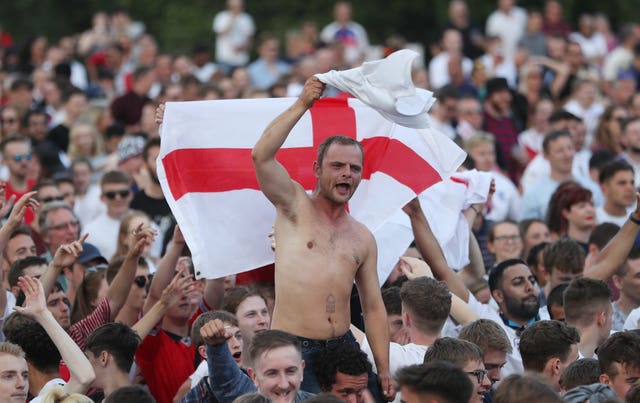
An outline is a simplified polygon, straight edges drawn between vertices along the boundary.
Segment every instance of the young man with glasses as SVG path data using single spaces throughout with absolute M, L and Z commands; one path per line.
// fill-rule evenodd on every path
M 28 174 L 30 162 L 32 158 L 30 140 L 26 137 L 16 134 L 4 138 L 0 144 L 0 149 L 2 153 L 2 164 L 8 168 L 9 177 L 5 184 L 5 197 L 8 199 L 14 195 L 19 198 L 30 190 L 35 184 L 34 179 L 28 179 Z M 35 218 L 33 211 L 28 210 L 25 215 L 24 220 L 27 225 L 31 224 Z
M 105 173 L 101 178 L 100 185 L 102 194 L 101 201 L 106 205 L 106 211 L 87 224 L 83 231 L 84 234 L 91 234 L 91 241 L 100 251 L 102 255 L 108 258 L 112 257 L 116 251 L 117 247 L 118 234 L 121 220 L 130 210 L 130 204 L 133 198 L 130 186 L 131 182 L 130 178 L 125 172 L 118 170 L 114 170 Z

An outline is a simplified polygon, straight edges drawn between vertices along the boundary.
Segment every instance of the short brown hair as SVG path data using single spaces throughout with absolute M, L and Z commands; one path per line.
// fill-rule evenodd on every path
M 576 241 L 566 238 L 561 238 L 546 246 L 543 253 L 543 259 L 546 270 L 550 274 L 555 270 L 565 273 L 570 273 L 575 274 L 584 272 L 585 253 L 582 247 Z
M 463 368 L 471 361 L 483 361 L 484 357 L 480 348 L 475 344 L 465 340 L 448 337 L 443 337 L 435 341 L 427 350 L 425 354 L 423 363 L 425 364 L 436 361 L 445 361 L 453 364 L 459 368 Z
M 411 316 L 413 325 L 421 332 L 429 334 L 439 334 L 450 312 L 451 302 L 451 295 L 446 283 L 425 277 L 415 279 L 405 282 L 402 286 L 400 292 L 402 303 L 405 309 Z
M 589 326 L 595 322 L 597 314 L 606 310 L 610 303 L 612 294 L 608 286 L 604 281 L 590 278 L 583 277 L 575 279 L 570 283 L 563 293 L 565 319 L 567 323 L 585 326 Z
M 486 319 L 479 319 L 466 325 L 460 330 L 458 337 L 463 340 L 466 340 L 475 344 L 485 353 L 491 350 L 495 350 L 509 354 L 512 353 L 512 346 L 504 330 L 499 324 L 492 320 Z
M 227 292 L 223 299 L 221 306 L 221 310 L 237 314 L 237 310 L 239 305 L 246 299 L 253 296 L 258 296 L 264 300 L 266 306 L 266 301 L 262 295 L 256 290 L 250 288 L 246 286 L 237 286 Z
M 563 401 L 544 377 L 537 374 L 527 373 L 523 375 L 519 374 L 513 374 L 503 379 L 496 390 L 493 400 L 494 403 L 528 403 L 532 402 L 541 403 L 562 403 Z
M 220 310 L 210 311 L 204 312 L 197 317 L 192 326 L 191 333 L 191 341 L 196 349 L 200 346 L 205 344 L 203 339 L 200 333 L 201 328 L 210 321 L 217 319 L 223 322 L 229 323 L 237 327 L 238 323 L 237 318 L 231 313 L 226 311 Z
M 578 330 L 574 327 L 562 322 L 554 320 L 543 320 L 534 323 L 523 331 L 520 338 L 519 348 L 522 358 L 524 369 L 538 372 L 542 372 L 547 362 L 553 358 L 559 358 L 563 363 L 567 360 L 573 344 L 579 343 L 580 337 Z
M 294 347 L 301 357 L 301 344 L 297 337 L 283 331 L 273 329 L 257 333 L 254 337 L 251 345 L 249 349 L 249 354 L 251 365 L 255 367 L 256 360 L 265 353 L 274 349 L 284 347 Z
M 318 165 L 322 166 L 323 161 L 327 151 L 331 144 L 347 145 L 351 145 L 356 146 L 361 151 L 363 163 L 364 161 L 364 151 L 361 143 L 354 139 L 346 136 L 340 135 L 334 135 L 336 136 L 331 136 L 324 140 L 318 147 L 318 152 L 317 159 Z

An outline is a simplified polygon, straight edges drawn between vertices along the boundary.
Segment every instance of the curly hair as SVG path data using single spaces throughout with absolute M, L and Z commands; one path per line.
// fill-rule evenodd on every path
M 356 346 L 346 343 L 331 345 L 315 354 L 313 361 L 313 369 L 316 375 L 321 391 L 330 391 L 336 380 L 336 373 L 339 372 L 348 375 L 356 376 L 368 373 L 372 369 L 372 365 L 368 360 L 367 355 Z
M 24 350 L 26 359 L 34 368 L 43 373 L 50 374 L 57 374 L 61 356 L 57 348 L 43 327 L 34 320 L 25 315 L 13 312 L 6 320 L 3 327 L 3 331 L 7 340 L 19 346 Z

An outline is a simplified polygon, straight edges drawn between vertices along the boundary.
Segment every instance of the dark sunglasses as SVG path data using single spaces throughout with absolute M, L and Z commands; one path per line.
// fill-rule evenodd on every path
M 110 200 L 114 200 L 118 194 L 121 198 L 125 198 L 130 195 L 131 191 L 127 189 L 128 190 L 112 191 L 108 191 L 103 193 L 103 194 L 106 198 Z
M 148 281 L 150 281 L 150 279 L 146 276 L 136 276 L 134 280 L 134 282 L 138 287 L 143 288 L 144 288 Z
M 20 162 L 24 159 L 26 161 L 30 161 L 32 157 L 33 156 L 29 153 L 27 153 L 23 155 L 18 154 L 13 156 L 12 159 L 16 162 Z
M 42 204 L 43 203 L 48 203 L 54 201 L 63 201 L 64 199 L 64 197 L 63 196 L 59 196 L 55 197 L 51 196 L 41 199 Z

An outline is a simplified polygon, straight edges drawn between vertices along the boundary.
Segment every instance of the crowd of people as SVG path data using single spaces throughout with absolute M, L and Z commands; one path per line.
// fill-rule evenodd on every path
M 6 292 L 0 292 L 0 402 L 375 402 L 640 402 L 640 192 L 640 26 L 630 23 L 611 28 L 605 15 L 582 14 L 575 24 L 565 18 L 560 0 L 546 0 L 541 10 L 519 8 L 513 0 L 499 0 L 483 26 L 475 26 L 467 1 L 451 0 L 447 21 L 437 28 L 437 41 L 420 44 L 426 52 L 412 70 L 414 86 L 434 91 L 437 101 L 429 111 L 431 127 L 445 134 L 469 154 L 461 169 L 491 172 L 494 181 L 487 201 L 464 210 L 470 230 L 470 264 L 456 273 L 448 264 L 417 198 L 402 208 L 410 220 L 415 239 L 387 279 L 377 279 L 377 246 L 369 230 L 349 216 L 346 205 L 362 177 L 364 157 L 361 145 L 348 137 L 333 136 L 320 146 L 312 168 L 319 182 L 310 195 L 294 182 L 274 157 L 294 125 L 319 97 L 345 95 L 313 78 L 316 73 L 353 68 L 411 45 L 397 34 L 378 47 L 369 43 L 366 28 L 352 20 L 352 4 L 337 1 L 333 9 L 334 22 L 321 29 L 311 20 L 282 34 L 263 31 L 242 0 L 231 0 L 213 17 L 211 40 L 196 44 L 191 53 L 161 54 L 153 35 L 123 9 L 94 14 L 90 30 L 54 39 L 36 35 L 20 44 L 6 31 L 0 37 L 0 201 L 1 278 Z M 260 188 L 277 210 L 274 239 L 275 265 L 224 278 L 199 280 L 184 238 L 164 196 L 156 168 L 165 102 L 292 96 L 292 106 L 268 126 L 251 153 Z

